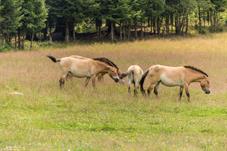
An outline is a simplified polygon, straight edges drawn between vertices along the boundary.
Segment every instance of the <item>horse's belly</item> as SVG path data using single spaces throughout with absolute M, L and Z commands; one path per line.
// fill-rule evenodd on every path
M 69 72 L 71 72 L 73 76 L 80 78 L 86 77 L 90 77 L 90 75 L 89 71 L 81 69 L 73 68 L 75 69 L 71 69 L 71 71 Z
M 171 86 L 169 87 L 174 86 L 182 86 L 183 84 L 182 80 L 178 79 L 180 80 L 173 79 L 165 75 L 161 75 L 160 78 L 162 84 L 167 86 Z

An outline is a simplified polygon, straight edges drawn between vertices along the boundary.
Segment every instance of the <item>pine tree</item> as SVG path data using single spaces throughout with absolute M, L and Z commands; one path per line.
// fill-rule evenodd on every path
M 43 0 L 24 0 L 22 4 L 22 12 L 23 16 L 22 21 L 22 30 L 24 34 L 30 35 L 30 50 L 32 47 L 33 40 L 34 38 L 34 34 L 41 31 L 45 26 L 46 19 L 47 17 L 47 10 L 45 5 L 45 1 Z
M 20 25 L 21 18 L 20 11 L 21 10 L 19 4 L 20 3 L 16 0 L 1 0 L 0 3 L 0 31 L 3 37 L 5 42 L 10 45 L 11 45 L 11 41 L 12 37 L 16 34 L 17 29 Z

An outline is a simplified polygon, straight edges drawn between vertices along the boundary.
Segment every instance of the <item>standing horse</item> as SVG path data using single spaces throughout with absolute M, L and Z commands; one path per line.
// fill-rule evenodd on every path
M 61 68 L 63 72 L 63 73 L 59 81 L 60 85 L 61 89 L 62 88 L 65 82 L 69 77 L 73 76 L 79 78 L 86 78 L 85 85 L 86 86 L 87 86 L 90 80 L 91 78 L 93 87 L 95 87 L 95 78 L 100 74 L 107 73 L 115 82 L 119 82 L 120 78 L 119 77 L 116 69 L 102 62 L 94 60 L 89 58 L 81 57 L 80 58 L 74 57 L 70 57 L 58 58 L 58 59 L 52 56 L 46 56 L 54 62 L 56 63 L 59 62 Z
M 169 87 L 178 86 L 180 87 L 179 96 L 180 101 L 183 93 L 184 88 L 188 99 L 188 101 L 190 101 L 190 97 L 189 88 L 190 84 L 195 82 L 200 83 L 201 88 L 206 94 L 210 94 L 209 85 L 208 74 L 201 70 L 192 66 L 172 67 L 160 65 L 155 65 L 153 66 L 152 66 L 144 73 L 140 82 L 141 92 L 145 95 L 144 82 L 146 82 L 148 87 L 146 89 L 149 96 L 153 88 L 156 96 L 158 96 L 158 90 L 159 84 L 162 84 Z
M 127 72 L 121 74 L 120 78 L 122 79 L 127 76 L 128 76 L 128 93 L 131 94 L 131 86 L 133 83 L 134 87 L 134 96 L 138 95 L 137 94 L 137 90 L 139 87 L 139 83 L 142 77 L 143 73 L 143 72 L 142 68 L 138 65 L 132 65 L 128 68 Z

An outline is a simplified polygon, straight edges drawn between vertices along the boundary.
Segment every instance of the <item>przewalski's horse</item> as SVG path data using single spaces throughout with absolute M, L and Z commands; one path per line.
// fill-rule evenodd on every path
M 122 79 L 126 77 L 127 75 L 128 79 L 128 93 L 131 94 L 131 86 L 133 83 L 134 87 L 134 96 L 138 95 L 137 94 L 137 90 L 139 87 L 139 83 L 142 77 L 143 73 L 143 72 L 142 68 L 138 65 L 132 65 L 128 68 L 127 72 L 121 74 L 120 78 Z
M 95 58 L 91 58 L 97 61 L 99 61 L 105 63 L 110 66 L 111 66 L 116 69 L 117 72 L 120 77 L 121 74 L 118 66 L 109 59 L 104 57 L 99 57 Z M 106 73 L 102 73 L 98 75 L 98 79 L 100 82 L 103 78 L 105 74 Z
M 109 59 L 105 57 L 99 57 L 95 58 L 89 58 L 91 59 L 102 62 L 110 66 L 111 66 L 116 69 L 119 76 L 121 75 L 119 74 L 121 74 L 118 66 Z M 101 81 L 106 73 L 99 73 L 101 74 L 97 75 L 98 80 Z M 72 57 L 81 59 L 85 59 L 86 57 L 75 55 L 71 55 L 73 56 L 69 56 Z
M 181 99 L 183 91 L 184 88 L 188 99 L 188 101 L 190 101 L 190 97 L 189 88 L 190 84 L 196 82 L 200 83 L 201 88 L 206 94 L 210 94 L 209 85 L 210 83 L 208 79 L 208 74 L 201 70 L 192 66 L 172 67 L 160 65 L 154 65 L 149 68 L 143 75 L 140 82 L 141 91 L 144 95 L 145 94 L 144 83 L 145 82 L 147 86 L 146 90 L 147 90 L 148 95 L 150 94 L 153 88 L 154 88 L 154 92 L 157 97 L 158 95 L 158 88 L 160 83 L 166 86 L 172 87 L 174 86 L 178 86 L 180 87 L 179 96 L 179 100 Z
M 86 86 L 87 86 L 91 78 L 93 87 L 95 87 L 95 79 L 97 75 L 104 73 L 106 74 L 107 73 L 115 82 L 119 82 L 120 79 L 118 73 L 116 69 L 102 62 L 94 60 L 89 58 L 83 57 L 78 58 L 76 57 L 72 57 L 56 58 L 52 56 L 46 56 L 49 58 L 54 62 L 56 63 L 59 62 L 60 66 L 62 69 L 63 73 L 59 81 L 60 85 L 61 89 L 62 88 L 67 78 L 73 76 L 79 78 L 86 78 L 85 85 Z

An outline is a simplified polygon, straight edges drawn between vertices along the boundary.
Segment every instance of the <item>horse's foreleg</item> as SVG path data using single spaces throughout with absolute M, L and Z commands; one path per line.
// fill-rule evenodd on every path
M 155 85 L 154 90 L 155 91 L 153 91 L 156 96 L 157 97 L 158 97 L 158 93 L 159 95 L 158 90 L 159 86 L 161 82 L 160 81 Z
M 96 76 L 92 77 L 92 85 L 94 89 L 96 87 L 95 82 L 96 84 L 96 78 L 95 80 Z
M 183 91 L 183 86 L 180 86 L 179 95 L 179 96 L 178 100 L 180 101 L 182 97 Z
M 97 75 L 98 81 L 103 81 L 105 73 L 100 73 Z
M 85 86 L 86 88 L 90 80 L 90 77 L 87 77 L 85 81 L 84 87 Z
M 188 84 L 185 84 L 184 88 L 185 86 L 185 90 L 187 97 L 189 103 L 190 101 L 190 95 L 189 91 Z
M 152 84 L 148 87 L 147 92 L 147 93 L 149 97 L 154 87 L 154 85 Z

